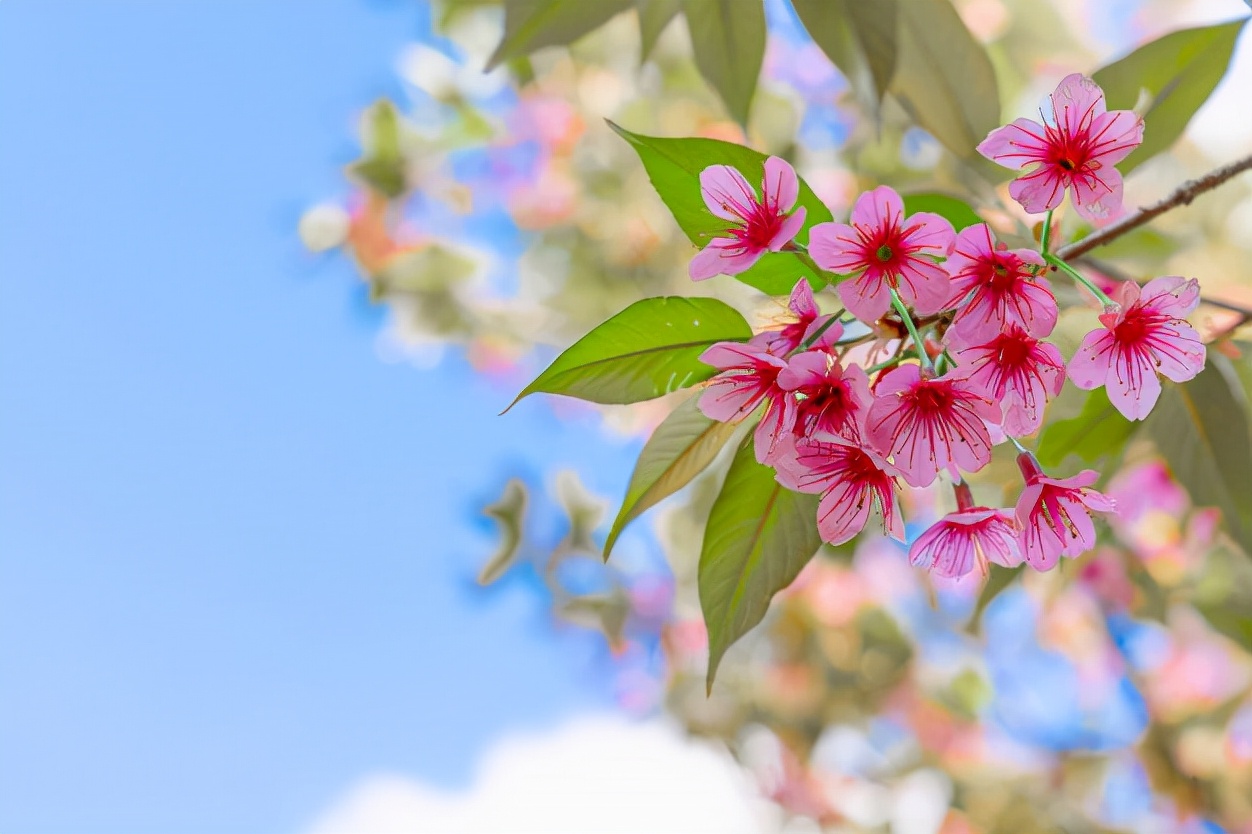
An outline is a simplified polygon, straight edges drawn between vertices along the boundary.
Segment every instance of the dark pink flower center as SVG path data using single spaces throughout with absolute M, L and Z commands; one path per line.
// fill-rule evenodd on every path
M 1032 363 L 1034 348 L 1038 341 L 1018 331 L 999 335 L 994 343 L 996 363 L 1006 370 L 1019 369 Z
M 1145 343 L 1156 329 L 1169 321 L 1168 317 L 1148 311 L 1141 307 L 1132 307 L 1126 314 L 1123 320 L 1113 328 L 1114 336 L 1118 342 L 1124 345 L 1137 345 Z
M 847 383 L 842 380 L 836 383 L 819 385 L 802 388 L 799 392 L 803 398 L 800 402 L 800 411 L 805 417 L 806 426 L 797 425 L 797 433 L 815 427 L 840 434 L 850 425 L 855 425 L 853 402 Z
M 948 382 L 922 380 L 906 397 L 910 398 L 914 409 L 928 415 L 934 415 L 949 412 L 957 400 Z
M 741 215 L 743 219 L 738 227 L 729 229 L 729 233 L 747 249 L 754 250 L 767 248 L 781 229 L 786 215 L 765 203 L 753 201 Z

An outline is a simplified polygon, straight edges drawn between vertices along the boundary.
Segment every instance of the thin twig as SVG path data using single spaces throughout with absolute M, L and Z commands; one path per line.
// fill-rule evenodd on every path
M 1082 256 L 1077 262 L 1089 266 L 1113 279 L 1120 281 L 1134 281 L 1143 285 L 1144 281 L 1138 279 L 1121 269 L 1105 261 L 1089 256 Z M 1252 307 L 1218 299 L 1202 294 L 1200 298 L 1201 304 L 1241 314 L 1252 319 Z
M 1198 196 L 1217 187 L 1245 170 L 1252 169 L 1252 155 L 1212 171 L 1197 179 L 1185 182 L 1164 199 L 1150 206 L 1140 209 L 1078 241 L 1059 248 L 1055 254 L 1064 261 L 1074 259 L 1127 233 L 1175 207 L 1189 204 Z

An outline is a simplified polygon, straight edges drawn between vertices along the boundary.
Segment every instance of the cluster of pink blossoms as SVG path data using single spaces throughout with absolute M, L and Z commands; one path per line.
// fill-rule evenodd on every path
M 853 319 L 821 314 L 808 281 L 800 279 L 789 298 L 795 322 L 739 342 L 718 343 L 700 357 L 718 370 L 698 402 L 709 418 L 728 422 L 761 413 L 754 435 L 755 456 L 789 489 L 820 495 L 817 524 L 823 539 L 835 545 L 856 537 L 876 511 L 887 535 L 905 539 L 898 495 L 901 484 L 922 489 L 945 473 L 954 486 L 957 508 L 917 537 L 910 549 L 910 562 L 951 578 L 994 563 L 1048 570 L 1063 556 L 1077 557 L 1096 543 L 1091 513 L 1113 512 L 1113 502 L 1092 487 L 1099 475 L 1090 469 L 1066 479 L 1050 477 L 1017 440 L 1041 428 L 1046 403 L 1061 391 L 1068 367 L 1056 346 L 1046 340 L 1058 321 L 1058 306 L 1044 272 L 1059 261 L 1033 249 L 1007 249 L 984 223 L 956 232 L 944 217 L 923 211 L 906 216 L 903 200 L 884 185 L 859 196 L 846 223 L 823 222 L 810 228 L 807 254 L 818 267 L 839 277 L 835 290 L 847 311 L 865 326 L 849 334 Z M 1100 219 L 1121 211 L 1121 179 L 1114 166 L 1142 140 L 1142 120 L 1131 111 L 1106 112 L 1100 87 L 1080 74 L 1063 79 L 1051 98 L 1052 120 L 1042 125 L 1022 118 L 991 133 L 979 151 L 1015 169 L 1035 164 L 1009 191 L 1029 212 L 1052 211 L 1069 191 L 1081 216 Z M 1204 347 L 1184 318 L 1199 304 L 1197 281 L 1163 276 L 1141 287 L 1131 281 L 1122 286 L 1068 365 L 1069 378 L 1082 389 L 1106 386 L 1110 400 L 1128 419 L 1143 419 L 1162 391 L 1157 373 L 1179 382 L 1192 378 L 1204 367 Z M 726 166 L 709 167 L 700 179 L 708 210 L 733 224 L 710 242 L 691 264 L 692 279 L 744 272 L 767 252 L 805 251 L 794 239 L 804 225 L 798 178 L 788 162 L 771 156 L 759 196 L 740 172 Z M 1014 509 L 977 506 L 964 477 L 988 465 L 995 441 L 1013 437 L 1024 486 Z M 889 359 L 866 369 L 853 362 L 853 348 L 874 339 L 897 348 Z

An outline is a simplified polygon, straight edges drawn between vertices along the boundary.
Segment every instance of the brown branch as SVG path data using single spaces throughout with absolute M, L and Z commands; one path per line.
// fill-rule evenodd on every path
M 1245 170 L 1252 169 L 1252 155 L 1212 171 L 1198 179 L 1185 182 L 1161 201 L 1132 213 L 1076 242 L 1060 247 L 1055 254 L 1063 260 L 1076 258 L 1121 236 L 1175 207 L 1189 204 L 1198 196 L 1217 187 Z

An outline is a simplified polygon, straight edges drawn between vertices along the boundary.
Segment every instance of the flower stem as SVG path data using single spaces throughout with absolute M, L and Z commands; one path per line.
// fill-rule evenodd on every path
M 828 285 L 833 285 L 834 274 L 820 267 L 808 252 L 798 248 L 787 250 L 792 252 L 797 258 L 823 280 Z
M 1060 269 L 1077 282 L 1088 289 L 1104 306 L 1117 306 L 1115 302 L 1097 286 L 1064 261 L 1054 255 L 1044 255 L 1046 262 L 1056 268 Z
M 1023 446 L 1018 440 L 1010 435 L 1006 435 L 1020 453 L 1027 453 L 1030 451 Z
M 839 313 L 831 315 L 828 320 L 809 337 L 802 342 L 798 350 L 802 351 L 807 349 L 813 344 L 832 326 L 839 321 L 839 317 L 843 311 Z
M 1054 210 L 1050 209 L 1046 213 L 1042 228 L 1040 244 L 1041 244 L 1041 252 L 1046 258 L 1050 250 L 1050 241 Z
M 895 289 L 891 289 L 892 304 L 895 308 L 914 343 L 922 368 L 928 371 L 933 371 L 933 364 L 925 349 L 924 342 L 918 333 L 916 326 L 909 311 Z

